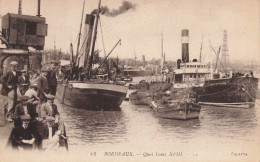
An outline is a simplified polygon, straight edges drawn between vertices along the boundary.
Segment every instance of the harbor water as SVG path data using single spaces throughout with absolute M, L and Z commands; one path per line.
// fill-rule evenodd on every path
M 257 99 L 255 108 L 247 109 L 226 108 L 216 107 L 202 107 L 201 113 L 199 119 L 183 121 L 158 118 L 151 109 L 147 106 L 134 105 L 130 102 L 124 101 L 121 106 L 121 111 L 89 111 L 82 109 L 78 109 L 62 105 L 57 102 L 62 117 L 65 121 L 69 138 L 69 142 L 70 150 L 97 152 L 97 154 L 102 155 L 107 151 L 133 151 L 135 155 L 143 157 L 145 152 L 160 152 L 164 153 L 175 152 L 182 152 L 184 157 L 190 157 L 207 158 L 211 159 L 216 156 L 220 159 L 223 157 L 233 158 L 237 158 L 235 154 L 241 153 L 248 154 L 244 158 L 257 158 L 259 150 L 259 129 L 260 131 L 259 115 L 260 101 Z

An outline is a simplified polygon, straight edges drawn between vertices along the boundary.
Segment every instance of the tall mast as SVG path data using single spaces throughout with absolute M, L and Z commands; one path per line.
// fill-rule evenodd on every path
M 92 40 L 91 43 L 92 44 L 90 48 L 91 54 L 88 66 L 87 77 L 88 81 L 90 79 L 91 75 L 92 68 L 93 58 L 95 46 L 96 37 L 97 33 L 97 28 L 99 16 L 101 1 L 102 0 L 99 0 L 98 9 L 94 25 L 94 29 L 92 34 L 93 34 Z
M 36 16 L 40 17 L 41 15 L 40 14 L 40 10 L 41 0 L 38 0 L 38 6 L 37 15 Z
M 136 58 L 137 60 L 136 54 L 134 49 L 135 58 L 134 59 L 134 65 L 136 68 Z
M 22 13 L 22 0 L 19 0 L 19 1 L 18 14 L 21 15 Z
M 82 13 L 81 20 L 80 28 L 78 38 L 78 40 L 76 52 L 76 59 L 75 59 L 76 61 L 79 54 L 79 49 L 81 36 L 82 24 L 83 16 L 84 12 L 85 0 L 84 0 L 83 5 Z M 74 62 L 73 64 L 75 64 Z
M 202 40 L 200 50 L 200 55 L 199 60 L 201 63 L 201 56 L 202 50 L 203 38 L 204 35 L 202 35 Z
M 164 59 L 163 46 L 163 31 L 161 34 L 162 38 L 161 39 L 161 66 L 160 64 L 161 68 L 161 75 L 163 70 Z
M 162 38 L 161 39 L 161 56 L 163 59 L 163 54 L 164 56 L 163 51 L 163 31 L 161 34 Z

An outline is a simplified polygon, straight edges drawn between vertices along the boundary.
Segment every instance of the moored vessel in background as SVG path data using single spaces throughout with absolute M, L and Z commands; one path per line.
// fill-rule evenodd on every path
M 123 71 L 124 75 L 129 75 L 133 77 L 144 76 L 149 76 L 155 73 L 154 72 L 153 70 L 145 69 L 124 69 Z
M 229 58 L 227 40 L 227 32 L 228 31 L 224 30 L 223 45 L 219 47 L 218 54 L 213 50 L 217 56 L 215 68 L 211 75 L 211 79 L 206 80 L 203 87 L 199 88 L 194 88 L 198 95 L 198 99 L 200 104 L 224 107 L 237 108 L 250 108 L 254 106 L 257 95 L 258 89 L 258 85 L 259 79 L 254 77 L 254 75 L 252 71 L 246 74 L 243 74 L 239 72 L 235 73 L 231 71 L 235 71 L 237 70 L 232 68 L 229 62 Z M 219 59 L 220 50 L 222 48 L 222 52 L 221 59 Z
M 254 106 L 257 94 L 258 89 L 258 85 L 259 79 L 252 76 L 247 75 L 245 76 L 236 76 L 235 73 L 232 77 L 215 79 L 210 80 L 206 80 L 204 86 L 195 90 L 197 92 L 198 96 L 199 103 L 204 105 L 208 105 L 235 108 L 233 107 L 242 108 L 250 108 Z

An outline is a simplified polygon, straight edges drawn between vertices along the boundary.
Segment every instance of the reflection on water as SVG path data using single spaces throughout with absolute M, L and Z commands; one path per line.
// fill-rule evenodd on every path
M 202 107 L 201 113 L 199 119 L 183 121 L 181 120 L 174 120 L 159 118 L 154 114 L 153 110 L 146 106 L 134 105 L 125 100 L 121 106 L 122 110 L 120 111 L 110 111 L 102 112 L 90 111 L 68 107 L 69 106 L 60 105 L 61 116 L 65 121 L 69 138 L 69 144 L 73 146 L 81 145 L 96 146 L 101 144 L 106 145 L 112 144 L 118 146 L 127 144 L 136 146 L 139 145 L 156 145 L 159 143 L 167 143 L 173 145 L 177 143 L 185 143 L 186 145 L 193 146 L 194 144 L 203 143 L 205 145 L 211 142 L 215 145 L 222 144 L 229 145 L 235 148 L 238 143 L 245 143 L 250 142 L 254 143 L 256 137 L 259 129 L 259 101 L 256 102 L 255 108 L 247 109 L 237 109 L 214 107 Z M 248 143 L 249 146 L 252 143 Z
M 89 111 L 70 107 L 63 105 L 60 105 L 61 108 L 62 106 L 61 115 L 64 119 L 66 124 L 67 134 L 70 139 L 70 145 L 79 145 L 101 143 L 117 143 L 125 139 L 126 129 L 125 123 L 124 112 L 122 111 Z

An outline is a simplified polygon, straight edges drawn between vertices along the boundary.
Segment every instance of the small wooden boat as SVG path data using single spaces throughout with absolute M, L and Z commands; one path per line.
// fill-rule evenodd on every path
M 151 102 L 151 106 L 155 112 L 158 117 L 170 119 L 177 119 L 181 120 L 194 119 L 198 119 L 200 114 L 201 106 L 189 99 L 181 100 L 168 100 L 160 99 L 162 100 L 153 101 Z
M 255 103 L 253 102 L 245 102 L 229 103 L 221 103 L 205 102 L 199 102 L 200 105 L 212 106 L 217 107 L 233 108 L 235 108 L 248 109 L 254 107 Z

